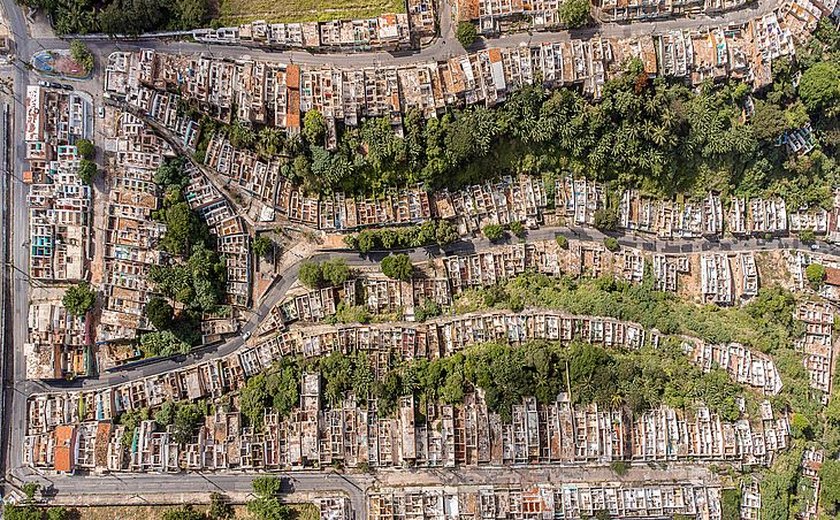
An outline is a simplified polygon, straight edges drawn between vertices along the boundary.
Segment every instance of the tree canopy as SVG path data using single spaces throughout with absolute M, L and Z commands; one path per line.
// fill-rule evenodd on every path
M 77 174 L 82 182 L 89 185 L 93 183 L 93 180 L 96 175 L 98 171 L 96 164 L 92 161 L 86 158 L 82 158 L 79 163 Z
M 94 145 L 90 140 L 86 139 L 80 139 L 75 142 L 75 145 L 79 154 L 82 158 L 90 160 L 94 159 L 95 155 L 95 149 Z
M 588 0 L 564 0 L 560 5 L 558 12 L 559 18 L 562 24 L 567 27 L 573 29 L 580 28 L 588 24 L 590 19 L 589 14 L 590 8 L 590 4 Z
M 302 263 L 298 273 L 298 277 L 302 284 L 309 288 L 314 289 L 329 286 L 337 286 L 341 285 L 350 278 L 350 269 L 346 262 L 343 258 L 335 258 L 321 262 L 307 261 Z
M 500 225 L 496 224 L 488 224 L 482 228 L 482 233 L 486 238 L 492 242 L 496 242 L 504 238 L 505 234 L 504 228 Z
M 252 248 L 255 255 L 259 257 L 263 257 L 267 256 L 269 252 L 273 249 L 274 244 L 268 236 L 262 234 L 257 236 L 254 240 L 252 244 Z
M 821 286 L 826 277 L 826 271 L 825 267 L 820 264 L 816 263 L 811 263 L 806 267 L 805 272 L 806 278 L 812 287 L 817 288 Z
M 474 23 L 467 21 L 461 21 L 456 28 L 456 37 L 465 49 L 467 49 L 473 45 L 478 38 L 478 32 Z
M 87 73 L 92 72 L 94 64 L 94 59 L 93 55 L 86 45 L 81 40 L 72 40 L 70 44 L 70 50 L 71 58 L 77 63 L 82 66 Z
M 145 307 L 145 314 L 154 327 L 159 330 L 167 329 L 171 325 L 174 315 L 173 308 L 165 299 L 158 297 L 152 297 L 147 303 Z
M 405 254 L 389 255 L 381 260 L 380 267 L 383 273 L 390 278 L 405 281 L 407 281 L 411 279 L 414 269 L 411 260 L 408 255 Z
M 62 303 L 66 310 L 71 314 L 75 316 L 82 316 L 88 312 L 93 306 L 96 299 L 96 295 L 91 286 L 86 282 L 82 282 L 68 288 L 63 296 Z

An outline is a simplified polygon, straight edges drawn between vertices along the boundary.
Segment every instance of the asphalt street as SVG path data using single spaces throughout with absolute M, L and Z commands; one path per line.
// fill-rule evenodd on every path
M 22 383 L 25 395 L 46 390 L 59 391 L 75 388 L 91 390 L 141 378 L 156 375 L 229 354 L 246 344 L 243 335 L 253 333 L 272 308 L 284 298 L 286 293 L 296 279 L 300 264 L 298 261 L 285 272 L 279 281 L 273 285 L 242 327 L 240 335 L 235 335 L 224 343 L 205 346 L 187 356 L 186 361 L 179 357 L 153 360 L 121 369 L 116 369 L 96 379 L 81 378 L 70 383 L 62 381 L 26 381 Z M 731 239 L 713 240 L 702 239 L 686 240 L 655 240 L 643 235 L 623 234 L 612 233 L 622 246 L 667 254 L 681 254 L 714 251 L 736 252 L 804 248 L 797 238 L 788 237 L 771 240 L 755 239 L 735 240 Z M 408 254 L 414 262 L 421 262 L 444 255 L 473 253 L 487 250 L 495 245 L 483 237 L 460 240 L 443 250 L 436 247 L 410 249 L 402 251 Z M 591 228 L 550 228 L 546 227 L 528 231 L 525 242 L 535 242 L 554 239 L 558 235 L 564 235 L 569 239 L 602 242 L 607 235 Z M 388 252 L 373 252 L 365 256 L 349 251 L 322 251 L 311 258 L 318 260 L 329 258 L 344 258 L 351 267 L 375 266 Z M 812 252 L 840 256 L 840 247 L 818 242 Z M 510 238 L 510 244 L 519 240 Z
M 98 494 L 135 494 L 141 501 L 143 495 L 186 493 L 217 490 L 240 493 L 248 489 L 253 474 L 226 475 L 118 475 L 95 477 L 45 477 L 21 467 L 21 462 L 27 394 L 61 388 L 55 384 L 25 381 L 23 346 L 26 337 L 29 290 L 27 238 L 29 234 L 26 201 L 27 189 L 22 180 L 25 163 L 24 127 L 26 86 L 39 79 L 25 67 L 33 53 L 40 50 L 69 47 L 69 41 L 53 37 L 32 38 L 20 7 L 12 0 L 0 0 L 5 22 L 12 37 L 16 59 L 12 65 L 0 67 L 0 74 L 13 77 L 13 89 L 11 129 L 12 170 L 3 173 L 10 206 L 6 209 L 11 263 L 6 271 L 9 277 L 6 331 L 13 347 L 3 353 L 8 363 L 3 383 L 4 443 L 3 472 L 12 485 L 19 485 L 22 479 L 47 479 L 57 497 L 92 497 Z M 152 39 L 129 41 L 94 36 L 85 40 L 96 57 L 97 66 L 92 80 L 75 82 L 76 86 L 93 94 L 95 100 L 101 99 L 101 72 L 111 52 L 151 48 L 161 52 L 189 54 L 203 53 L 217 57 L 234 59 L 246 56 L 282 63 L 319 64 L 353 68 L 381 65 L 405 65 L 420 61 L 437 61 L 463 54 L 464 50 L 456 40 L 449 10 L 444 7 L 440 23 L 442 34 L 430 45 L 418 51 L 393 54 L 382 52 L 361 53 L 315 54 L 302 51 L 275 51 L 237 46 L 214 46 L 180 41 Z M 741 23 L 774 9 L 781 0 L 761 0 L 751 7 L 712 18 L 703 17 L 623 24 L 606 24 L 594 29 L 566 32 L 521 33 L 479 42 L 476 46 L 517 47 L 573 38 L 621 37 Z M 618 239 L 623 245 L 670 253 L 712 250 L 752 250 L 800 247 L 796 239 L 734 241 L 658 241 L 626 234 Z M 245 344 L 242 336 L 235 336 L 223 344 L 204 347 L 184 361 L 163 360 L 108 374 L 97 380 L 84 380 L 74 384 L 86 388 L 94 388 L 156 374 L 230 353 Z M 298 492 L 336 490 L 350 494 L 356 512 L 364 518 L 364 491 L 374 480 L 366 475 L 296 475 L 294 490 Z M 253 332 L 272 306 L 281 300 L 297 275 L 297 265 L 287 271 L 258 306 L 242 329 L 243 333 Z M 604 236 L 594 230 L 544 229 L 529 232 L 528 240 L 549 239 L 559 233 L 571 238 L 600 241 Z M 449 254 L 485 250 L 491 244 L 478 237 L 448 247 Z M 347 251 L 323 253 L 346 258 L 351 265 L 366 265 L 382 256 L 374 253 L 365 259 Z M 408 251 L 414 261 L 422 261 L 442 252 L 433 249 Z M 458 482 L 469 471 L 448 472 L 442 481 Z M 387 479 L 420 478 L 421 474 L 405 473 Z M 820 251 L 829 254 L 838 254 L 836 248 L 822 245 Z
M 300 471 L 278 474 L 283 480 L 283 492 L 311 497 L 338 492 L 347 495 L 358 520 L 365 520 L 367 492 L 373 488 L 434 486 L 473 486 L 496 485 L 524 486 L 538 484 L 602 483 L 616 480 L 631 483 L 657 483 L 688 482 L 698 484 L 717 484 L 720 478 L 708 470 L 707 465 L 670 463 L 667 467 L 640 465 L 632 466 L 624 476 L 618 478 L 607 464 L 522 466 L 492 466 L 453 468 L 401 468 L 380 470 L 373 474 L 357 473 L 339 473 L 333 470 L 321 471 Z M 71 506 L 194 502 L 204 498 L 212 492 L 223 492 L 235 500 L 244 501 L 251 497 L 251 482 L 257 474 L 248 472 L 224 473 L 202 472 L 176 475 L 148 474 L 111 474 L 99 476 L 81 476 L 33 475 L 26 480 L 38 482 L 54 502 Z

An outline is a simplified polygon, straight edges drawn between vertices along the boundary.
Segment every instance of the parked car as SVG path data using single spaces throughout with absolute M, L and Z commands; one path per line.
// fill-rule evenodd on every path
M 50 87 L 53 88 L 60 89 L 64 88 L 62 85 L 62 84 L 55 82 L 50 82 Z
M 41 80 L 43 81 L 38 81 L 38 85 L 42 87 L 49 87 L 51 86 L 50 82 Z
M 104 106 L 100 106 L 99 108 L 98 106 L 98 115 L 100 118 L 104 118 L 105 116 L 105 108 Z
M 68 84 L 62 84 L 61 87 L 62 88 L 65 90 L 72 91 L 74 90 L 74 87 L 72 85 Z

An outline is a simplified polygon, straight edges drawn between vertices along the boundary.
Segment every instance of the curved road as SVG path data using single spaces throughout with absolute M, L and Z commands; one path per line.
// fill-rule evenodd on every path
M 80 379 L 68 384 L 62 381 L 28 381 L 23 384 L 25 394 L 46 391 L 61 391 L 71 389 L 91 390 L 184 368 L 192 364 L 224 356 L 243 346 L 246 342 L 241 335 L 235 335 L 223 343 L 201 347 L 189 355 L 186 361 L 178 361 L 180 356 L 151 361 L 146 363 L 115 370 L 97 379 Z M 723 239 L 719 240 L 698 239 L 690 240 L 659 240 L 640 234 L 613 234 L 622 246 L 667 254 L 684 254 L 710 251 L 733 252 L 805 248 L 796 237 L 778 238 L 770 241 L 754 238 L 746 240 Z M 241 330 L 249 335 L 255 332 L 270 310 L 284 298 L 292 283 L 296 280 L 300 261 L 288 269 L 281 278 L 268 292 Z M 405 251 L 416 264 L 444 254 L 468 254 L 487 250 L 495 246 L 484 237 L 460 240 L 443 251 L 436 247 L 410 249 Z M 559 234 L 571 240 L 581 240 L 602 243 L 606 235 L 592 228 L 557 228 L 546 227 L 529 231 L 525 242 L 552 240 Z M 389 252 L 373 252 L 364 258 L 355 252 L 341 251 L 320 251 L 310 258 L 317 261 L 329 258 L 344 258 L 350 266 L 356 267 L 376 265 Z M 840 257 L 840 247 L 832 244 L 819 243 L 813 252 Z
M 22 479 L 43 479 L 20 465 L 27 397 L 31 392 L 61 389 L 52 383 L 24 382 L 25 370 L 21 347 L 27 335 L 28 289 L 28 248 L 25 243 L 29 235 L 26 202 L 27 189 L 21 179 L 24 168 L 25 147 L 22 139 L 11 139 L 14 164 L 8 178 L 12 205 L 5 213 L 11 216 L 2 225 L 11 228 L 12 264 L 4 273 L 11 281 L 10 292 L 2 296 L 11 313 L 9 319 L 14 348 L 7 348 L 3 355 L 5 361 L 2 442 L 6 452 L 2 460 L 7 484 L 19 485 Z M 444 6 L 441 21 L 443 34 L 427 47 L 415 52 L 392 54 L 384 52 L 364 53 L 314 54 L 302 51 L 276 52 L 238 46 L 223 46 L 161 40 L 117 41 L 106 38 L 87 38 L 87 43 L 96 56 L 100 70 L 113 51 L 147 48 L 170 53 L 206 53 L 217 57 L 236 58 L 246 55 L 270 61 L 331 65 L 354 68 L 376 65 L 405 65 L 419 61 L 440 61 L 465 52 L 456 39 L 448 8 Z M 574 38 L 611 37 L 621 38 L 681 29 L 695 29 L 742 23 L 773 10 L 781 0 L 759 0 L 753 6 L 716 17 L 683 18 L 627 24 L 604 24 L 597 28 L 574 31 L 513 34 L 479 42 L 478 46 L 516 47 Z M 50 482 L 64 499 L 76 492 L 94 496 L 101 492 L 172 493 L 217 490 L 240 492 L 250 484 L 251 475 L 181 475 L 174 478 L 170 475 L 142 475 L 99 477 L 56 477 Z M 33 53 L 46 48 L 67 48 L 70 42 L 54 37 L 34 38 L 30 36 L 24 16 L 14 0 L 0 0 L 17 58 L 12 66 L 0 67 L 0 74 L 12 76 L 14 84 L 14 115 L 11 135 L 20 136 L 24 128 L 26 86 L 34 81 L 25 64 Z M 625 235 L 620 243 L 651 251 L 684 252 L 707 250 L 748 250 L 801 246 L 794 238 L 767 243 L 760 241 L 657 241 Z M 319 475 L 299 478 L 295 491 L 339 490 L 350 496 L 357 514 L 364 519 L 364 492 L 373 480 L 368 475 Z M 172 360 L 163 360 L 115 373 L 96 381 L 81 381 L 77 386 L 92 388 L 161 373 L 185 365 Z M 271 307 L 282 299 L 298 272 L 295 267 L 286 272 L 243 327 L 243 332 L 252 332 Z M 244 340 L 237 336 L 220 345 L 205 347 L 190 357 L 188 364 L 230 353 L 243 345 Z M 529 234 L 529 240 L 552 238 L 556 233 L 583 239 L 602 240 L 601 234 L 591 230 L 572 230 L 537 229 Z M 448 249 L 450 253 L 471 252 L 490 247 L 484 239 L 476 239 L 459 243 Z M 353 265 L 372 262 L 346 251 L 329 254 L 344 257 Z M 435 253 L 422 249 L 410 251 L 413 261 L 423 261 Z M 99 69 L 88 84 L 93 92 L 99 92 Z M 834 247 L 820 246 L 823 253 L 839 254 Z

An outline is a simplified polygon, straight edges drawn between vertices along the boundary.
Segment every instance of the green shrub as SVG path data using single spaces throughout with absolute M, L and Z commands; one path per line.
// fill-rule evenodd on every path
M 75 316 L 83 316 L 94 306 L 96 295 L 91 286 L 87 282 L 82 282 L 68 288 L 63 296 L 62 303 L 67 312 Z
M 411 280 L 414 268 L 410 258 L 405 254 L 386 256 L 380 263 L 380 267 L 383 273 L 390 278 L 405 281 Z
M 616 238 L 612 237 L 604 237 L 604 245 L 606 249 L 612 252 L 616 252 L 621 248 Z
M 504 230 L 501 225 L 495 224 L 487 224 L 482 230 L 483 235 L 492 242 L 497 242 L 504 238 L 505 234 Z
M 467 21 L 463 21 L 458 24 L 456 31 L 456 37 L 465 49 L 468 48 L 474 44 L 478 38 L 478 32 L 474 23 Z
M 815 289 L 821 287 L 826 277 L 826 270 L 821 264 L 815 263 L 811 263 L 806 267 L 805 272 L 806 278 L 811 286 Z

